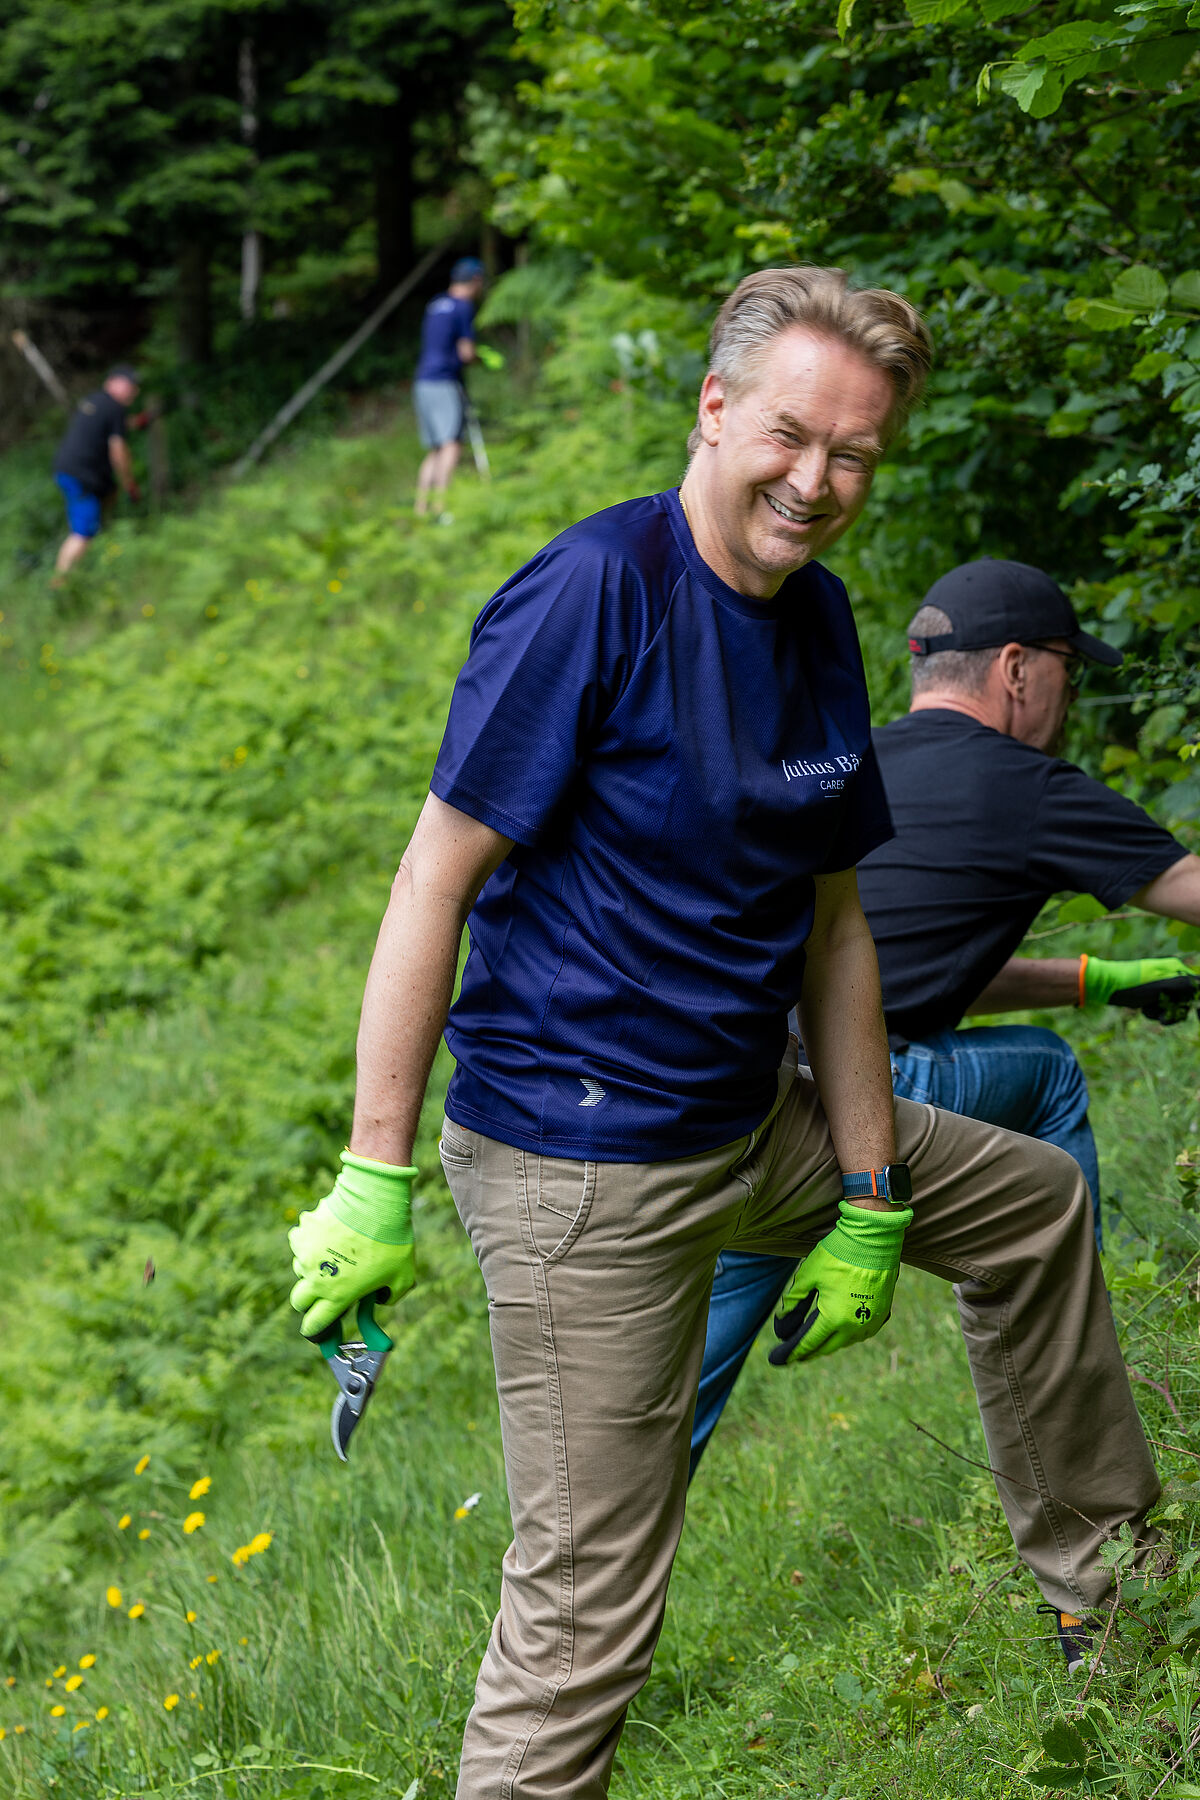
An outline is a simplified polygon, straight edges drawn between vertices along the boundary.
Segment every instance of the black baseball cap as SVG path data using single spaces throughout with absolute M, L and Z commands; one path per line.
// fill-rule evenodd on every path
M 927 592 L 921 604 L 937 607 L 949 617 L 953 630 L 933 637 L 908 637 L 908 648 L 916 655 L 953 650 L 963 651 L 995 647 L 1011 642 L 1032 644 L 1051 638 L 1065 638 L 1076 652 L 1091 661 L 1111 668 L 1122 665 L 1122 653 L 1095 636 L 1082 630 L 1072 604 L 1061 587 L 1045 572 L 1020 562 L 986 558 L 958 566 L 937 580 Z
M 139 387 L 141 383 L 140 373 L 131 365 L 126 363 L 119 363 L 111 368 L 106 379 L 123 378 Z

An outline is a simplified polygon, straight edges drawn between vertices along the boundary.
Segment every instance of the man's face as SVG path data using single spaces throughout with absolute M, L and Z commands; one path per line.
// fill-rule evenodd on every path
M 121 405 L 126 406 L 130 405 L 136 397 L 139 390 L 137 384 L 124 376 L 112 376 L 105 383 L 105 388 Z
M 1015 735 L 1023 742 L 1049 754 L 1055 754 L 1060 746 L 1073 693 L 1072 682 L 1077 659 L 1068 642 L 1060 637 L 1045 640 L 1045 646 L 1024 646 L 1024 689 Z
M 747 388 L 731 393 L 719 377 L 710 372 L 701 391 L 699 423 L 703 440 L 711 453 L 704 471 L 705 512 L 716 535 L 721 577 L 743 593 L 769 599 L 788 574 L 825 552 L 857 518 L 865 503 L 888 436 L 896 398 L 890 379 L 849 346 L 796 326 L 769 342 Z

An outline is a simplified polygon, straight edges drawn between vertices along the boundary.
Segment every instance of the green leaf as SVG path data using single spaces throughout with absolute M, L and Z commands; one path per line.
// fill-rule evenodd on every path
M 1171 284 L 1171 297 L 1183 305 L 1200 311 L 1200 271 L 1189 270 L 1176 277 Z
M 835 1693 L 848 1705 L 854 1707 L 861 1705 L 863 1698 L 863 1689 L 861 1683 L 855 1675 L 848 1671 L 842 1671 L 834 1676 L 832 1684 Z
M 1047 1755 L 1062 1763 L 1086 1761 L 1088 1753 L 1086 1742 L 1076 1726 L 1064 1719 L 1058 1718 L 1042 1733 L 1040 1741 Z
M 906 9 L 915 26 L 929 26 L 944 22 L 960 13 L 970 4 L 970 0 L 905 0 Z
M 839 0 L 837 19 L 837 29 L 839 38 L 844 41 L 852 26 L 852 19 L 856 0 Z
M 1159 271 L 1144 264 L 1136 264 L 1118 274 L 1112 285 L 1112 298 L 1118 305 L 1131 308 L 1138 312 L 1155 311 L 1166 303 L 1169 291 L 1166 281 Z
M 1152 351 L 1141 357 L 1134 365 L 1130 371 L 1131 378 L 1138 381 L 1153 379 L 1162 373 L 1172 361 L 1171 353 L 1166 351 Z
M 1050 1789 L 1057 1788 L 1078 1786 L 1087 1778 L 1088 1770 L 1086 1766 L 1071 1767 L 1045 1768 L 1027 1772 L 1024 1779 L 1036 1786 Z
M 1057 923 L 1087 923 L 1106 916 L 1108 909 L 1091 894 L 1080 894 L 1073 897 L 1060 906 L 1057 916 Z M 1082 1753 L 1078 1750 L 1062 1751 L 1054 1751 L 1048 1743 L 1045 1748 L 1053 1754 L 1066 1755 L 1077 1755 Z M 1052 1731 L 1058 1727 L 1051 1727 Z
M 1129 66 L 1137 80 L 1148 88 L 1159 89 L 1177 80 L 1197 48 L 1196 38 L 1190 34 L 1178 34 L 1137 45 L 1129 59 Z
M 981 9 L 985 21 L 992 23 L 1016 13 L 1027 10 L 1027 0 L 982 0 Z M 1196 2 L 1200 6 L 1200 0 Z
M 1003 91 L 1016 100 L 1022 111 L 1036 118 L 1045 117 L 1058 108 L 1063 96 L 1063 79 L 1060 73 L 1043 62 L 1033 64 L 1016 61 L 999 72 L 998 81 Z
M 1083 52 L 1091 51 L 1106 34 L 1106 28 L 1094 21 L 1084 19 L 1062 25 L 1048 33 L 1028 40 L 1017 53 L 1018 61 L 1028 62 L 1038 59 L 1054 63 L 1066 62 Z
M 1125 306 L 1119 306 L 1112 301 L 1103 298 L 1077 297 L 1067 302 L 1064 307 L 1064 316 L 1070 320 L 1080 321 L 1093 330 L 1108 331 L 1120 329 L 1130 325 L 1138 318 L 1138 312 Z

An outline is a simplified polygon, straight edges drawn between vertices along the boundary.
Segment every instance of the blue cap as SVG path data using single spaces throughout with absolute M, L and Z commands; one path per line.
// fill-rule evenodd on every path
M 452 283 L 465 282 L 484 278 L 486 273 L 484 265 L 478 257 L 466 256 L 457 260 L 452 267 L 450 277 Z

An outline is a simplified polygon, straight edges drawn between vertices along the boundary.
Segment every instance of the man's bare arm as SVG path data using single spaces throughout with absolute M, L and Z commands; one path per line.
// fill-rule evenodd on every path
M 967 1010 L 969 1015 L 990 1014 L 1079 1004 L 1079 958 L 1039 958 L 1013 957 Z M 1188 854 L 1183 857 L 1131 897 L 1131 903 L 1139 909 L 1193 925 L 1200 925 L 1200 856 Z
M 1079 1001 L 1079 958 L 1036 958 L 1014 957 L 1009 960 L 967 1010 L 968 1015 L 1001 1013 L 1034 1009 L 1040 1007 L 1077 1006 Z
M 852 869 L 816 878 L 815 922 L 806 947 L 807 960 L 799 1009 L 804 1045 L 827 1117 L 840 1167 L 848 1172 L 880 1168 L 896 1160 L 890 1056 L 886 1036 L 875 947 L 859 901 L 856 872 Z M 854 1203 L 869 1209 L 890 1210 L 886 1202 L 866 1198 Z
M 456 340 L 456 350 L 460 363 L 464 365 L 472 363 L 479 358 L 475 341 L 470 338 L 462 337 Z
M 1193 925 L 1200 925 L 1200 856 L 1190 854 L 1183 857 L 1132 896 L 1132 904 L 1143 910 Z
M 427 1080 L 450 1006 L 463 927 L 480 888 L 511 850 L 513 842 L 431 795 L 427 799 L 396 876 L 367 979 L 358 1038 L 358 1080 L 351 1149 L 359 1155 L 401 1167 L 409 1165 Z
M 113 435 L 108 440 L 108 450 L 110 463 L 116 478 L 123 490 L 132 497 L 136 498 L 139 490 L 133 475 L 131 456 L 127 442 L 123 438 Z

